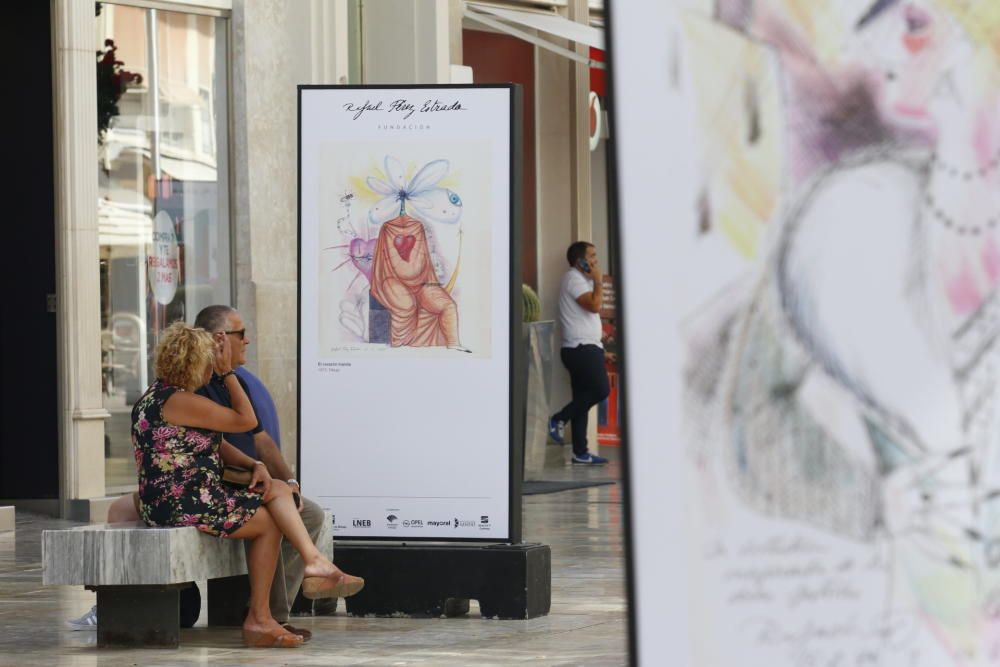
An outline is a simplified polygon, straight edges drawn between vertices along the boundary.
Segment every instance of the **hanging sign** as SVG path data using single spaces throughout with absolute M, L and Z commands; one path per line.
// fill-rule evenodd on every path
M 153 240 L 151 250 L 147 255 L 147 273 L 149 284 L 157 303 L 165 305 L 173 301 L 177 290 L 179 275 L 179 260 L 178 243 L 173 221 L 167 211 L 160 211 L 155 217 L 153 223 Z

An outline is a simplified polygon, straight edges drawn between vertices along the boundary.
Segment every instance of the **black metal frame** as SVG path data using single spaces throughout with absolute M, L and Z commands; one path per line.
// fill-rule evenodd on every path
M 612 27 L 615 3 L 611 2 L 607 8 L 605 33 L 607 62 L 608 90 L 607 110 L 609 119 L 608 181 L 609 229 L 617 284 L 616 305 L 618 346 L 621 362 L 619 366 L 620 408 L 619 418 L 622 441 L 621 454 L 623 494 L 623 521 L 626 561 L 626 591 L 628 603 L 628 652 L 630 665 L 638 665 L 636 554 L 633 524 L 634 513 L 633 508 L 634 501 L 631 475 L 631 462 L 627 395 L 628 391 L 627 370 L 629 364 L 626 346 L 626 305 L 627 287 L 624 278 L 619 221 L 620 211 L 618 184 L 618 170 L 619 156 L 614 142 L 619 130 L 615 114 L 617 84 L 614 63 L 614 43 Z
M 336 539 L 364 542 L 400 542 L 521 543 L 522 522 L 522 473 L 525 425 L 524 354 L 521 338 L 522 222 L 522 93 L 519 84 L 312 85 L 300 84 L 297 95 L 297 232 L 298 236 L 297 263 L 297 330 L 301 331 L 302 223 L 302 100 L 304 90 L 384 90 L 504 89 L 509 91 L 509 224 L 510 228 L 509 285 L 509 363 L 508 532 L 506 539 L 488 538 L 471 538 L 360 536 L 337 536 Z M 301 335 L 297 341 L 296 381 L 298 385 L 301 372 Z M 301 461 L 301 429 L 297 429 L 296 454 Z M 302 423 L 301 394 L 300 390 L 297 394 L 297 419 Z M 304 477 L 304 471 L 299 470 L 299 478 Z

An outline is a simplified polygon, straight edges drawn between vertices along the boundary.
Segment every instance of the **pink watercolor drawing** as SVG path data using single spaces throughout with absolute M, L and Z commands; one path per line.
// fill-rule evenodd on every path
M 725 482 L 754 513 L 815 527 L 858 543 L 886 545 L 893 571 L 917 614 L 959 664 L 980 664 L 1000 650 L 1000 412 L 1000 3 L 953 0 L 880 0 L 864 3 L 829 0 L 717 0 L 712 15 L 688 12 L 680 28 L 685 47 L 676 57 L 688 76 L 677 84 L 698 100 L 705 151 L 697 235 L 723 239 L 746 259 L 744 276 L 682 322 L 689 345 L 686 386 L 693 459 L 702 476 L 717 462 Z M 695 73 L 715 71 L 726 57 L 741 63 L 715 84 L 701 83 Z

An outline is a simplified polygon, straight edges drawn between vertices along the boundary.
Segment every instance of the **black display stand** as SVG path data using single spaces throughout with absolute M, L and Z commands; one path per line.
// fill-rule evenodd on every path
M 469 600 L 477 599 L 483 618 L 527 620 L 548 614 L 551 601 L 551 549 L 546 545 L 521 543 L 523 459 L 526 391 L 525 358 L 522 340 L 522 264 L 521 251 L 523 168 L 522 90 L 517 84 L 455 84 L 433 85 L 412 84 L 396 86 L 351 86 L 299 85 L 299 240 L 303 239 L 302 218 L 302 99 L 312 91 L 331 88 L 356 90 L 362 98 L 392 89 L 405 98 L 410 90 L 434 90 L 441 94 L 450 89 L 483 88 L 509 88 L 509 192 L 508 351 L 509 367 L 508 522 L 506 535 L 487 538 L 451 538 L 449 528 L 442 532 L 428 529 L 425 537 L 408 537 L 405 543 L 385 535 L 368 538 L 355 534 L 336 538 L 335 563 L 346 572 L 366 578 L 366 587 L 358 594 L 345 600 L 349 615 L 434 617 L 460 615 L 469 611 Z M 374 297 L 369 297 L 369 342 L 388 342 L 389 314 Z M 298 329 L 302 330 L 303 247 L 300 240 L 298 258 Z M 322 475 L 322 470 L 299 471 L 308 494 L 311 474 Z M 297 368 L 302 374 L 302 339 L 300 335 Z M 302 394 L 300 385 L 298 412 L 300 425 L 303 421 Z M 302 440 L 297 441 L 298 459 L 302 460 Z M 442 415 L 428 415 L 428 419 L 447 418 L 447 408 Z M 470 517 L 482 514 L 470 511 Z
M 336 562 L 343 570 L 367 579 L 365 587 L 359 594 L 346 599 L 348 614 L 354 616 L 395 616 L 426 617 L 457 616 L 468 612 L 470 598 L 478 601 L 482 617 L 506 620 L 525 620 L 548 614 L 551 602 L 551 549 L 546 545 L 537 544 L 495 545 L 364 544 L 337 542 Z

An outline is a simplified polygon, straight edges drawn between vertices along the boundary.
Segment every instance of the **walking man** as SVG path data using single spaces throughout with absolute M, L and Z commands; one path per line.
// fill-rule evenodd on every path
M 610 388 L 605 365 L 605 354 L 602 341 L 602 328 L 599 314 L 603 301 L 602 276 L 595 247 L 590 243 L 579 241 L 569 246 L 566 255 L 570 267 L 562 279 L 559 300 L 559 315 L 562 334 L 561 360 L 571 376 L 572 400 L 549 420 L 549 434 L 555 442 L 564 443 L 565 425 L 571 423 L 573 448 L 572 463 L 577 464 L 606 464 L 608 459 L 589 453 L 587 438 L 589 410 L 609 396 Z

